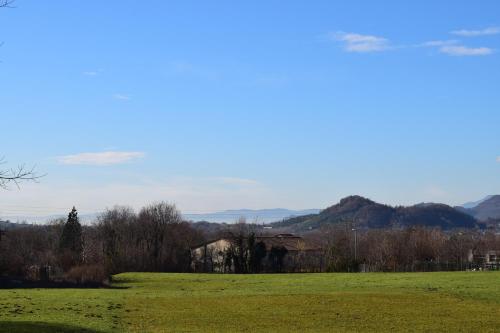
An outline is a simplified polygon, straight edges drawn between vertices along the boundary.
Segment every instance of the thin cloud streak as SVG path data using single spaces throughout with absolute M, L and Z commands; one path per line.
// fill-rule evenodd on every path
M 224 184 L 230 185 L 245 186 L 257 185 L 261 184 L 258 181 L 251 179 L 232 177 L 214 177 L 213 179 L 220 182 Z
M 485 47 L 481 47 L 473 48 L 460 45 L 455 45 L 457 46 L 442 46 L 439 50 L 439 52 L 453 56 L 482 56 L 489 55 L 493 53 L 493 49 Z
M 103 73 L 104 70 L 99 68 L 100 69 L 95 69 L 89 70 L 91 69 L 82 72 L 83 75 L 86 76 L 97 76 Z
M 385 38 L 377 36 L 371 35 L 366 35 L 355 33 L 347 33 L 339 31 L 338 32 L 330 33 L 329 36 L 332 39 L 343 43 L 343 49 L 348 52 L 365 53 L 376 52 L 380 52 L 389 49 L 389 40 Z
M 218 80 L 220 75 L 216 71 L 203 67 L 198 66 L 186 61 L 175 61 L 170 63 L 169 72 L 174 73 L 172 74 L 188 77 L 192 77 L 209 80 Z
M 62 156 L 58 158 L 59 163 L 67 165 L 86 165 L 105 166 L 112 165 L 121 164 L 142 158 L 145 156 L 145 152 L 126 152 L 109 151 L 105 152 L 83 153 Z
M 416 46 L 423 47 L 440 47 L 445 46 L 458 44 L 457 43 L 460 41 L 456 40 L 431 40 L 433 41 L 428 41 Z
M 391 45 L 389 39 L 383 37 L 372 35 L 367 35 L 355 33 L 349 33 L 339 31 L 332 32 L 327 35 L 329 39 L 341 43 L 343 50 L 347 52 L 364 53 L 378 52 L 396 49 L 403 49 L 413 47 L 419 48 L 423 47 L 436 48 L 440 53 L 452 56 L 483 56 L 493 54 L 494 50 L 488 47 L 471 47 L 462 45 L 460 41 L 455 39 L 443 40 L 431 40 L 423 43 L 410 46 L 401 45 L 397 46 Z M 482 30 L 460 30 L 452 32 L 457 35 L 468 36 L 491 34 L 500 33 L 500 28 L 495 27 Z
M 484 29 L 478 30 L 470 30 L 466 29 L 456 30 L 450 32 L 451 34 L 460 36 L 465 37 L 472 37 L 483 36 L 500 34 L 500 27 L 489 27 Z
M 113 95 L 113 98 L 119 100 L 127 101 L 131 99 L 130 96 L 118 93 L 117 93 Z

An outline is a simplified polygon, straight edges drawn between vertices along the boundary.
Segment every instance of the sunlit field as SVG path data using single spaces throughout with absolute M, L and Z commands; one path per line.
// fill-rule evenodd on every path
M 257 331 L 280 332 L 303 332 L 404 331 L 497 332 L 500 325 L 500 272 L 460 272 L 449 273 L 363 274 L 223 275 L 135 273 L 122 274 L 115 277 L 114 289 L 20 289 L 0 290 L 0 332 L 252 332 Z

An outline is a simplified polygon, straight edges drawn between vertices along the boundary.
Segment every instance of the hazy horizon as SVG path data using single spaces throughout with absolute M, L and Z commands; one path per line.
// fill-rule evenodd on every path
M 246 208 L 211 211 L 180 211 L 184 219 L 194 221 L 214 222 L 229 223 L 236 222 L 241 218 L 245 218 L 248 223 L 266 223 L 278 221 L 285 218 L 296 216 L 319 213 L 322 210 L 331 206 L 340 203 L 335 201 L 328 206 L 319 208 L 314 208 L 292 209 L 279 207 L 259 209 L 250 209 Z M 24 222 L 31 223 L 46 223 L 59 218 L 65 218 L 67 214 L 66 210 L 43 215 L 38 214 L 24 215 L 15 214 L 11 213 L 7 215 L 0 211 L 0 220 L 15 222 L 20 223 Z M 108 207 L 100 211 L 79 211 L 80 220 L 85 224 L 94 222 L 97 216 L 106 210 L 116 208 L 118 205 Z M 472 208 L 492 197 L 492 194 L 478 200 L 466 202 L 452 207 L 460 206 L 466 208 Z M 417 205 L 427 203 L 440 203 L 438 202 L 421 202 L 412 204 Z M 138 209 L 131 206 L 127 206 L 137 211 Z M 387 204 L 382 202 L 377 202 L 381 204 Z

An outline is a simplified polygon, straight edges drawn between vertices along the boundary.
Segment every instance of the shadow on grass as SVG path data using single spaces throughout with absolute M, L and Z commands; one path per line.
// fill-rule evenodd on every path
M 111 284 L 107 284 L 94 282 L 80 283 L 76 283 L 64 281 L 30 281 L 18 279 L 14 279 L 0 278 L 0 289 L 38 289 L 42 288 L 59 289 L 57 288 L 64 289 L 86 288 L 95 289 L 101 288 L 108 289 L 126 289 L 129 287 Z
M 104 332 L 91 329 L 54 323 L 33 322 L 13 321 L 0 321 L 0 333 L 102 333 Z

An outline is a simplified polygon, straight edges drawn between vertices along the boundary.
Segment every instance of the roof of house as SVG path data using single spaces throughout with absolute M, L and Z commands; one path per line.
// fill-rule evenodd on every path
M 320 248 L 307 243 L 303 238 L 299 236 L 289 235 L 276 235 L 272 236 L 256 237 L 256 241 L 258 242 L 262 241 L 266 246 L 266 250 L 270 251 L 272 247 L 283 247 L 292 252 L 297 251 L 311 251 L 320 250 Z
M 270 251 L 272 247 L 285 247 L 289 251 L 295 252 L 296 251 L 316 251 L 321 250 L 321 247 L 308 244 L 302 237 L 291 234 L 275 234 L 277 235 L 265 236 L 255 236 L 256 242 L 264 242 L 267 251 Z M 194 249 L 199 248 L 212 243 L 225 239 L 227 239 L 223 237 L 211 240 L 193 247 L 191 248 Z

